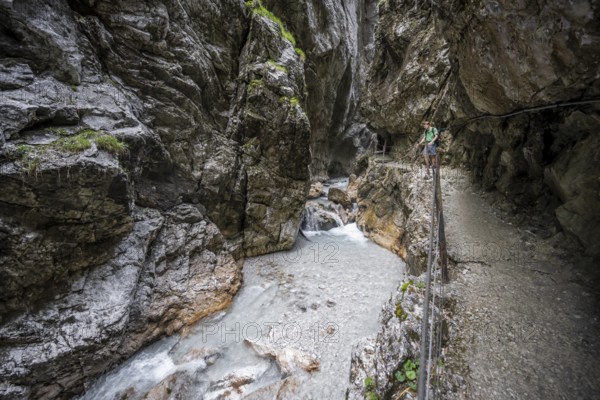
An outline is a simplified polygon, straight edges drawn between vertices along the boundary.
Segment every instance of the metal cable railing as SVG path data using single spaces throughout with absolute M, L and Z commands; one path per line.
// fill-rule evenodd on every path
M 433 168 L 432 206 L 426 278 L 426 289 L 421 326 L 420 357 L 418 391 L 418 400 L 427 400 L 431 398 L 441 398 L 441 375 L 442 368 L 440 364 L 442 353 L 443 326 L 444 316 L 443 310 L 444 292 L 444 284 L 448 282 L 446 245 L 442 203 L 440 178 L 438 168 Z M 437 220 L 437 230 L 433 228 Z
M 433 178 L 430 229 L 426 279 L 425 285 L 426 289 L 421 327 L 419 371 L 417 388 L 418 400 L 441 399 L 441 380 L 443 368 L 441 364 L 443 351 L 444 305 L 444 285 L 449 282 L 449 276 L 447 266 L 448 261 L 443 211 L 439 166 L 433 166 Z M 385 153 L 376 151 L 372 147 L 370 155 L 375 155 Z

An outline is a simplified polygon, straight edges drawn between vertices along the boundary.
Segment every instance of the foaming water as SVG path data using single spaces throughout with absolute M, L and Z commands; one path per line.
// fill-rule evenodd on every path
M 124 393 L 128 390 L 140 393 L 148 390 L 168 376 L 176 372 L 178 368 L 174 363 L 168 353 L 169 351 L 176 342 L 176 338 L 172 337 L 159 341 L 143 350 L 134 357 L 130 359 L 114 371 L 103 376 L 82 398 L 92 400 L 118 399 L 122 398 Z M 136 377 L 130 380 L 123 378 L 128 377 Z
M 342 177 L 340 178 L 335 178 L 324 182 L 324 186 L 323 189 L 325 193 L 325 197 L 326 197 L 328 193 L 330 188 L 334 187 L 336 188 L 345 189 L 347 188 L 349 183 L 349 179 L 346 177 Z
M 337 237 L 343 240 L 348 241 L 359 243 L 365 243 L 369 242 L 369 239 L 365 237 L 361 231 L 357 227 L 356 223 L 352 223 L 344 226 L 340 226 L 332 229 L 328 231 L 305 231 L 304 234 L 308 237 L 323 236 L 327 237 L 329 236 L 333 237 Z
M 298 375 L 301 380 L 292 399 L 343 399 L 347 384 L 352 344 L 359 339 L 376 333 L 379 310 L 403 276 L 404 266 L 398 257 L 366 239 L 354 223 L 324 232 L 307 232 L 310 241 L 301 238 L 292 250 L 247 259 L 244 265 L 244 281 L 230 308 L 198 323 L 186 337 L 173 337 L 162 340 L 141 351 L 121 366 L 99 380 L 83 399 L 120 399 L 126 392 L 129 400 L 142 398 L 149 389 L 172 374 L 178 374 L 178 380 L 188 382 L 177 394 L 181 399 L 237 399 L 275 384 L 282 379 L 282 374 L 275 362 L 258 355 L 245 343 L 245 339 L 261 341 L 278 347 L 295 349 L 317 358 L 321 364 L 318 371 Z M 232 377 L 238 377 L 242 385 L 228 392 L 220 388 Z M 210 357 L 193 357 L 198 353 L 214 355 Z

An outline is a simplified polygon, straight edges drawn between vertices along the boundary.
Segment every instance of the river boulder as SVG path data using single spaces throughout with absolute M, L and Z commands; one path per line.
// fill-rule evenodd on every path
M 328 192 L 328 200 L 341 205 L 347 209 L 352 209 L 352 202 L 348 192 L 341 188 L 331 187 Z

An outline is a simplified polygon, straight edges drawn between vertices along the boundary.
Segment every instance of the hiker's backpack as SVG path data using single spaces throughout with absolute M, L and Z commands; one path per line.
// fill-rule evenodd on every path
M 441 130 L 438 130 L 437 138 L 434 143 L 435 143 L 436 147 L 437 147 L 441 146 L 443 138 L 442 139 L 442 135 L 444 131 L 444 129 L 439 129 Z
M 431 128 L 431 130 L 436 129 L 438 133 L 437 134 L 437 138 L 434 143 L 435 143 L 436 147 L 438 147 L 441 145 L 442 141 L 442 131 L 438 130 L 434 126 L 430 125 L 430 127 L 426 130 L 424 132 L 425 135 Z

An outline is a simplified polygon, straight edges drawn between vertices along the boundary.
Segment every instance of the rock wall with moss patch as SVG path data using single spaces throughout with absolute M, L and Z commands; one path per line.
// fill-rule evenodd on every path
M 88 380 L 157 338 L 179 332 L 205 316 L 228 306 L 241 284 L 242 257 L 289 248 L 295 241 L 309 181 L 309 142 L 311 126 L 306 114 L 304 55 L 293 46 L 293 32 L 285 34 L 276 20 L 248 4 L 236 1 L 49 1 L 3 1 L 0 37 L 0 111 L 0 342 L 1 398 L 69 398 L 83 391 Z

